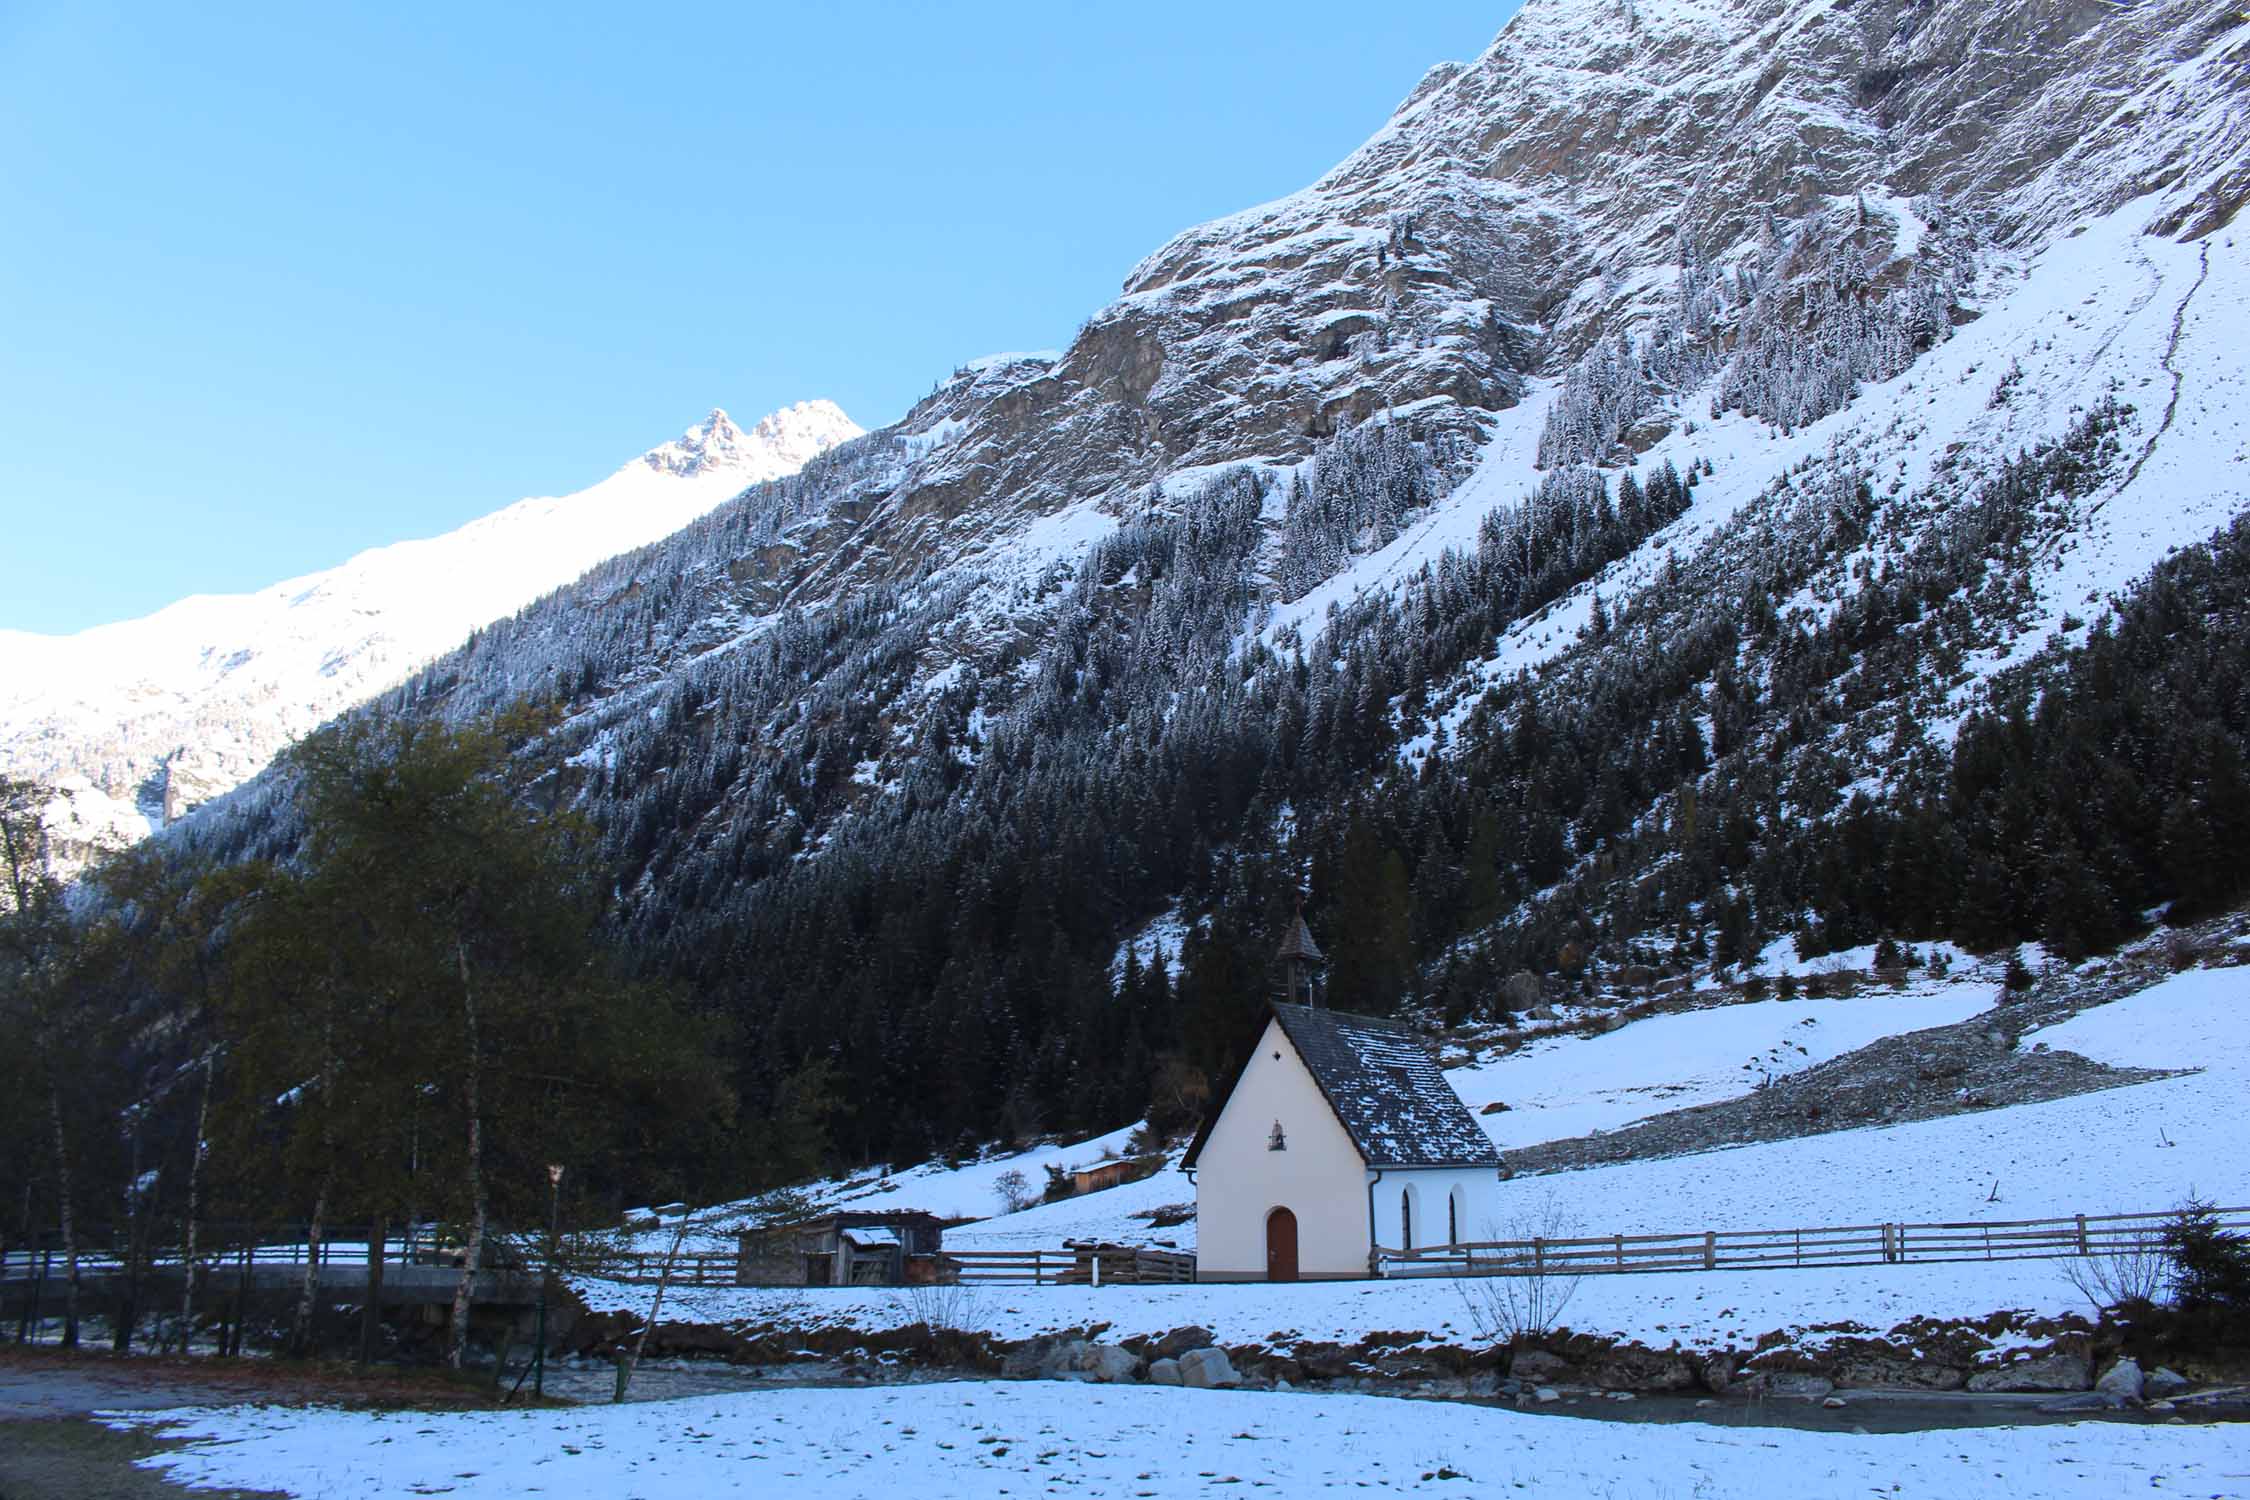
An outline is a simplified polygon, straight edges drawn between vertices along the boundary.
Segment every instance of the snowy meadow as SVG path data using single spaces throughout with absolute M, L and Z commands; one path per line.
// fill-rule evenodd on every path
M 2250 1495 L 2250 1440 L 2239 1428 L 2089 1424 L 1855 1436 L 1691 1423 L 1628 1426 L 1457 1405 L 1372 1398 L 969 1382 L 868 1391 L 787 1391 L 619 1408 L 435 1415 L 265 1408 L 115 1419 L 122 1425 L 154 1425 L 186 1443 L 149 1462 L 191 1486 L 280 1490 L 306 1500 L 358 1495 L 447 1494 L 470 1500 L 547 1493 L 653 1497 L 783 1491 L 809 1500 L 913 1491 L 936 1495 L 1200 1496 L 1220 1486 L 1307 1492 L 1410 1489 L 1459 1482 L 1458 1494 L 1529 1492 L 1623 1500 L 1769 1495 L 1803 1497 L 2040 1497 L 2148 1492 L 2212 1496 Z

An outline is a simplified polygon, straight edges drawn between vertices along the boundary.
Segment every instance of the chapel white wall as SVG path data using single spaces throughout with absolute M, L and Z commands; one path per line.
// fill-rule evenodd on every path
M 1366 1276 L 1369 1254 L 1367 1172 L 1359 1153 L 1277 1021 L 1270 1020 L 1237 1085 L 1224 1104 L 1199 1156 L 1196 1176 L 1198 1278 L 1204 1280 L 1263 1280 L 1266 1273 L 1266 1217 L 1277 1205 L 1291 1208 L 1298 1221 L 1299 1269 L 1301 1277 Z M 1288 1148 L 1278 1152 L 1268 1149 L 1275 1120 L 1283 1125 Z
M 1384 1168 L 1373 1187 L 1375 1243 L 1380 1250 L 1396 1250 L 1402 1247 L 1401 1197 L 1411 1187 L 1416 1205 L 1412 1248 L 1428 1248 L 1449 1242 L 1447 1204 L 1449 1195 L 1459 1193 L 1459 1238 L 1464 1241 L 1485 1241 L 1507 1238 L 1501 1227 L 1502 1208 L 1497 1167 Z

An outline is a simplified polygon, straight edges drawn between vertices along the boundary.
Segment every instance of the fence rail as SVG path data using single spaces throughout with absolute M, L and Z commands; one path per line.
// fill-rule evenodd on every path
M 934 1256 L 917 1256 L 922 1280 L 1031 1285 L 1184 1283 L 1194 1281 L 1194 1255 L 1126 1246 L 1067 1245 L 1016 1250 L 944 1250 Z M 231 1272 L 307 1264 L 357 1266 L 366 1264 L 371 1228 L 338 1226 L 326 1230 L 318 1246 L 309 1244 L 305 1226 L 205 1226 L 201 1227 L 194 1262 L 199 1269 Z M 81 1280 L 121 1275 L 178 1277 L 184 1254 L 178 1245 L 145 1245 L 136 1252 L 119 1236 L 84 1232 L 77 1238 L 77 1269 Z M 50 1232 L 0 1245 L 0 1282 L 59 1283 L 67 1272 L 60 1235 Z M 665 1278 L 665 1252 L 650 1250 L 598 1250 L 574 1243 L 567 1258 L 572 1268 L 628 1284 L 654 1284 Z M 683 1250 L 670 1257 L 669 1284 L 682 1287 L 730 1287 L 743 1284 L 739 1253 L 730 1250 Z M 384 1235 L 379 1256 L 388 1265 L 455 1265 L 462 1248 L 450 1238 L 426 1226 Z M 486 1241 L 483 1269 L 520 1269 L 523 1264 L 504 1236 L 494 1232 Z
M 321 1265 L 365 1264 L 373 1231 L 369 1226 L 328 1226 L 315 1246 L 305 1225 L 199 1224 L 194 1263 L 206 1267 L 266 1267 L 304 1264 L 310 1259 Z M 145 1242 L 136 1249 L 129 1237 L 105 1229 L 77 1234 L 78 1267 L 82 1276 L 139 1271 L 177 1273 L 186 1254 L 179 1244 Z M 380 1242 L 380 1258 L 388 1265 L 442 1265 L 455 1263 L 462 1247 L 429 1225 L 386 1231 Z M 0 1280 L 22 1279 L 63 1265 L 65 1245 L 59 1231 L 42 1231 L 27 1240 L 19 1235 L 0 1243 Z M 512 1258 L 497 1233 L 487 1239 L 483 1268 L 505 1268 Z
M 1377 1250 L 1379 1274 L 1394 1277 L 1488 1275 L 1568 1275 L 2026 1259 L 2100 1255 L 2154 1249 L 2178 1216 L 2176 1212 L 2097 1215 L 2007 1222 L 1895 1223 L 1781 1229 L 1543 1238 L 1458 1243 L 1413 1250 Z M 2223 1229 L 2250 1229 L 2250 1208 L 2213 1209 L 2213 1218 Z
M 949 1250 L 906 1258 L 908 1283 L 1047 1286 L 1190 1283 L 1196 1278 L 1193 1254 L 1113 1246 L 1096 1248 L 1068 1246 L 1001 1250 Z M 742 1281 L 739 1258 L 734 1252 L 684 1252 L 673 1258 L 670 1281 L 673 1286 L 729 1287 L 748 1284 Z M 627 1252 L 599 1271 L 610 1279 L 628 1284 L 653 1285 L 664 1278 L 663 1252 Z M 817 1291 L 826 1283 L 804 1288 Z
M 940 1280 L 970 1284 L 1076 1285 L 1141 1284 L 1180 1284 L 1195 1280 L 1195 1258 L 1191 1254 L 1117 1246 L 1091 1247 L 1067 1246 L 1059 1250 L 1039 1248 L 1028 1250 L 945 1250 L 935 1258 Z
M 1387 1277 L 1574 1275 L 2085 1257 L 2154 1249 L 2179 1216 L 2174 1211 L 1990 1222 L 1904 1223 L 1464 1242 L 1411 1250 L 1377 1249 L 1375 1273 Z M 955 1249 L 909 1259 L 910 1279 L 996 1285 L 1180 1284 L 1195 1281 L 1194 1255 L 1126 1246 L 1067 1244 L 1059 1248 Z M 220 1272 L 305 1264 L 364 1265 L 371 1230 L 338 1225 L 313 1248 L 299 1226 L 215 1226 L 201 1229 L 195 1265 Z M 79 1276 L 179 1274 L 183 1254 L 178 1246 L 148 1246 L 136 1252 L 115 1239 L 79 1236 Z M 58 1285 L 65 1272 L 59 1237 L 49 1234 L 0 1246 L 0 1282 Z M 455 1265 L 461 1249 L 450 1238 L 425 1226 L 383 1236 L 380 1255 L 387 1265 Z M 696 1250 L 672 1258 L 671 1283 L 683 1287 L 730 1287 L 743 1284 L 736 1252 Z M 626 1251 L 583 1260 L 581 1268 L 617 1281 L 652 1284 L 664 1276 L 662 1253 Z M 526 1269 L 502 1235 L 488 1240 L 482 1269 Z M 2250 1206 L 2211 1210 L 2221 1228 L 2250 1233 Z

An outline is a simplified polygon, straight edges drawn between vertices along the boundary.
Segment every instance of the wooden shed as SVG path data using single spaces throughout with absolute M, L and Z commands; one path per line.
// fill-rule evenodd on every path
M 737 1284 L 750 1286 L 897 1285 L 934 1280 L 945 1221 L 919 1210 L 839 1212 L 795 1224 L 746 1231 L 739 1236 Z
M 1074 1195 L 1105 1190 L 1151 1176 L 1165 1164 L 1161 1156 L 1108 1159 L 1087 1167 L 1070 1170 L 1069 1175 Z

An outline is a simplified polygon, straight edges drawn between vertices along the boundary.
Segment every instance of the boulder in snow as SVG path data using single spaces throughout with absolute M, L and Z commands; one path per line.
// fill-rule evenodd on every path
M 1529 1384 L 1564 1382 L 1574 1381 L 1579 1377 L 1576 1368 L 1569 1362 L 1546 1350 L 1533 1348 L 1523 1350 L 1515 1354 L 1509 1365 L 1510 1378 Z
M 1084 1346 L 1077 1367 L 1102 1383 L 1131 1383 L 1140 1370 L 1140 1360 L 1128 1350 L 1115 1345 L 1095 1343 Z
M 1972 1392 L 2070 1392 L 2087 1390 L 2091 1384 L 2091 1372 L 2088 1358 L 2081 1354 L 2057 1352 L 2032 1359 L 1978 1372 L 1970 1377 L 1967 1388 Z
M 1189 1388 L 1206 1389 L 1238 1386 L 1242 1382 L 1224 1351 L 1213 1346 L 1189 1351 L 1181 1356 L 1178 1361 L 1181 1383 Z
M 2115 1361 L 2096 1381 L 2095 1388 L 2097 1392 L 2127 1401 L 2137 1401 L 2142 1398 L 2145 1378 L 2137 1361 L 2127 1356 Z

